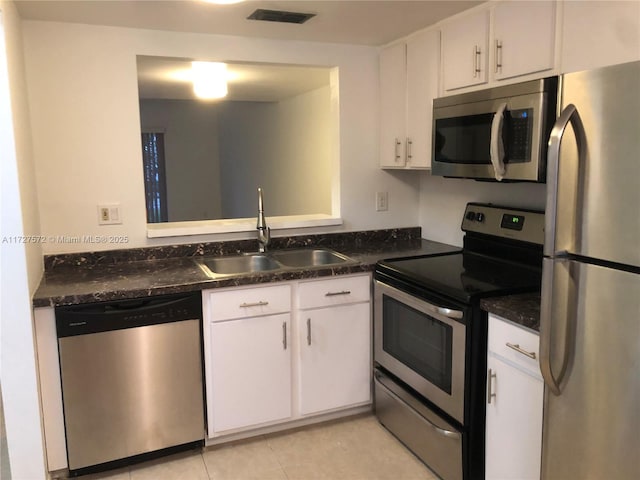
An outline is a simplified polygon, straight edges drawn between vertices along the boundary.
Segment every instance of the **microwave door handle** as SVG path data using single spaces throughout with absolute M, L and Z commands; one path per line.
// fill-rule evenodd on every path
M 504 147 L 502 139 L 502 133 L 504 118 L 504 112 L 507 106 L 507 102 L 503 102 L 498 108 L 492 120 L 490 150 L 490 158 L 493 166 L 495 179 L 501 181 L 504 177 L 505 172 L 504 159 Z
M 581 160 L 586 142 L 586 136 L 582 122 L 577 109 L 573 104 L 569 104 L 561 113 L 553 126 L 548 144 L 547 161 L 547 185 L 544 250 L 544 256 L 559 256 L 556 227 L 558 215 L 558 181 L 561 143 L 567 126 L 572 123 L 578 151 L 578 169 L 581 168 Z M 570 241 L 574 243 L 575 239 Z

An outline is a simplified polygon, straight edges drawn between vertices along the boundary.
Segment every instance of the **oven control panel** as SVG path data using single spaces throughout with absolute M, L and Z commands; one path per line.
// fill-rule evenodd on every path
M 493 204 L 467 203 L 461 227 L 464 232 L 474 232 L 519 240 L 542 245 L 544 241 L 544 212 L 492 205 Z

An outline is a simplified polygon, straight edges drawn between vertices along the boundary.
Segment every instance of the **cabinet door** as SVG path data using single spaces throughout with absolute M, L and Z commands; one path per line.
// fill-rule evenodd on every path
M 431 168 L 432 125 L 433 100 L 438 94 L 440 33 L 436 30 L 430 30 L 410 37 L 407 42 L 407 131 L 406 148 L 407 166 L 415 168 Z
M 489 19 L 487 10 L 470 15 L 464 16 L 442 26 L 442 54 L 443 86 L 446 91 L 486 83 L 487 79 Z
M 536 72 L 552 69 L 554 65 L 555 27 L 555 2 L 546 1 L 530 1 L 504 2 L 497 5 L 494 10 L 494 39 L 492 47 L 494 51 L 494 78 L 499 79 L 504 79 Z
M 303 415 L 369 402 L 371 397 L 371 356 L 370 303 L 361 303 L 299 312 L 298 323 L 300 354 L 299 389 L 300 410 Z
M 406 45 L 402 43 L 383 49 L 380 53 L 379 59 L 380 97 L 380 167 L 403 167 L 405 163 L 405 157 L 406 95 Z
M 565 73 L 596 68 L 633 61 L 640 60 L 640 2 L 636 1 L 566 1 L 561 3 L 563 9 L 562 22 L 562 28 L 561 73 Z
M 291 416 L 291 383 L 290 314 L 276 315 L 210 323 L 210 377 L 211 387 L 208 391 L 208 411 L 209 435 L 214 436 L 219 432 L 251 426 L 288 418 Z
M 495 395 L 486 409 L 486 480 L 516 479 L 521 480 L 540 480 L 540 470 L 543 403 L 543 384 L 542 380 L 506 363 L 491 354 L 488 357 L 488 386 Z M 491 378 L 489 372 L 496 376 Z

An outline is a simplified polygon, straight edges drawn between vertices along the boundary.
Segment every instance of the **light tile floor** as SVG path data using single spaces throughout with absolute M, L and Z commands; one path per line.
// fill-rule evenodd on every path
M 377 422 L 374 416 L 366 415 L 285 432 L 261 436 L 235 443 L 207 448 L 201 453 L 183 453 L 109 472 L 80 477 L 81 480 L 309 480 L 436 480 L 436 476 Z

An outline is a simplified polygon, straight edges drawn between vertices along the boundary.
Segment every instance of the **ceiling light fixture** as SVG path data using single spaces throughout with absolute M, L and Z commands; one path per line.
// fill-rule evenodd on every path
M 203 99 L 213 99 L 225 97 L 227 94 L 227 72 L 225 63 L 215 62 L 211 62 L 193 61 L 192 67 L 194 92 L 197 97 Z

